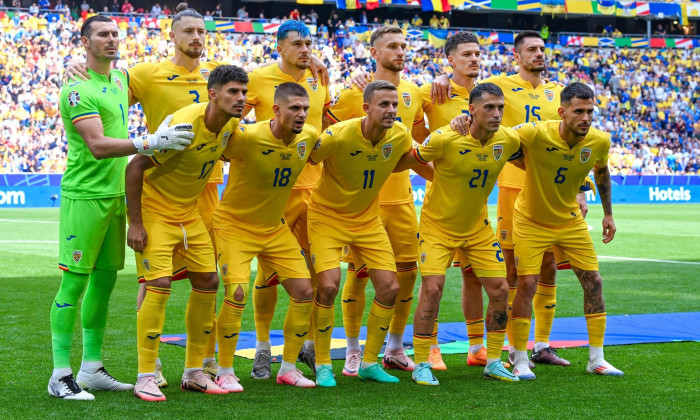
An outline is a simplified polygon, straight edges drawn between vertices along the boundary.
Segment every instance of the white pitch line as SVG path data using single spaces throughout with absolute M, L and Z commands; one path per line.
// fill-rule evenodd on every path
M 604 259 L 622 260 L 631 261 L 653 262 L 673 264 L 696 265 L 700 265 L 700 262 L 681 261 L 667 260 L 654 259 L 636 258 L 625 257 L 605 256 L 599 256 L 599 258 Z
M 57 224 L 60 222 L 56 221 L 44 221 L 30 220 L 10 219 L 0 219 L 0 222 L 6 222 L 27 223 L 34 223 L 41 224 L 39 223 L 50 224 Z
M 0 240 L 0 243 L 14 243 L 21 244 L 19 243 L 36 244 L 58 244 L 58 241 L 39 241 L 41 240 L 34 241 L 28 240 L 30 241 L 24 240 Z

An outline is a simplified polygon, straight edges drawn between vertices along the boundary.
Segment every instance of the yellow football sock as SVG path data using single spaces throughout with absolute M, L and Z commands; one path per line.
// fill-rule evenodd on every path
M 478 318 L 480 319 L 468 320 L 466 321 L 466 325 L 469 344 L 470 346 L 473 345 L 483 344 L 484 330 L 484 318 Z
M 308 333 L 304 340 L 308 341 L 315 341 L 316 334 L 315 323 L 315 316 L 313 312 L 313 299 L 311 299 L 311 303 L 309 313 L 309 321 Z M 318 280 L 317 276 L 314 270 L 310 270 L 311 278 L 310 278 L 313 290 L 313 295 L 315 296 L 317 290 Z M 311 255 L 310 251 L 304 251 L 306 255 Z
M 585 315 L 587 327 L 589 338 L 589 346 L 595 347 L 602 348 L 604 343 L 604 337 L 606 326 L 606 311 L 601 313 L 587 314 Z
M 363 362 L 368 363 L 377 363 L 377 359 L 380 351 L 384 343 L 389 325 L 391 321 L 394 310 L 394 306 L 386 306 L 379 303 L 374 299 L 371 307 L 367 324 L 367 338 L 363 358 Z
M 296 363 L 300 350 L 303 345 L 308 333 L 310 315 L 313 299 L 303 300 L 296 300 L 289 298 L 289 305 L 283 328 L 284 345 L 283 350 L 283 361 L 294 364 Z
M 343 315 L 343 324 L 346 336 L 354 338 L 359 337 L 365 306 L 365 288 L 369 278 L 357 278 L 355 270 L 348 269 L 344 285 L 341 296 L 342 302 L 341 306 Z
M 529 335 L 531 322 L 531 318 L 512 317 L 512 329 L 513 339 L 512 344 L 516 351 L 527 351 L 527 346 Z
M 556 310 L 556 285 L 545 284 L 538 282 L 536 293 L 533 299 L 533 304 L 535 323 L 534 334 L 535 342 L 548 343 Z
M 234 356 L 241 328 L 241 322 L 242 316 L 245 306 L 245 302 L 236 302 L 230 297 L 226 297 L 223 302 L 220 309 L 217 321 L 217 339 L 219 347 L 219 355 L 218 362 L 219 366 L 226 368 L 233 367 Z
M 405 269 L 397 269 L 397 277 L 399 285 L 399 291 L 396 300 L 395 310 L 389 328 L 389 333 L 403 336 L 404 332 L 411 309 L 413 298 L 413 290 L 415 285 L 417 273 L 417 267 Z
M 505 338 L 505 330 L 499 330 L 495 331 L 487 331 L 487 359 L 500 359 L 500 355 L 502 350 Z
M 508 313 L 509 317 L 506 328 L 506 332 L 508 339 L 509 345 L 513 346 L 512 322 L 511 312 L 514 299 L 517 291 L 517 287 L 509 287 L 508 300 L 508 308 L 509 312 Z
M 138 363 L 138 373 L 151 373 L 155 372 L 155 365 L 158 354 L 159 344 L 165 318 L 165 309 L 170 293 L 170 288 L 146 287 L 146 295 L 137 314 L 137 341 Z
M 438 319 L 437 317 L 434 322 L 434 327 L 432 332 L 430 336 L 430 343 L 431 347 L 434 346 L 438 346 L 438 338 L 437 340 L 439 324 Z
M 208 345 L 204 354 L 204 359 L 211 358 L 215 358 L 216 348 L 216 321 L 217 315 L 215 310 L 213 314 L 212 322 L 212 331 L 209 335 Z
M 209 336 L 212 332 L 213 322 L 212 314 L 216 305 L 216 300 L 217 290 L 208 290 L 198 289 L 193 287 L 188 302 L 185 317 L 187 336 L 186 344 L 185 369 L 202 368 L 203 360 L 209 341 Z
M 335 316 L 335 312 L 334 305 L 326 306 L 314 300 L 314 310 L 316 314 L 316 342 L 315 346 L 316 356 L 316 365 L 330 365 L 331 363 L 330 353 L 331 341 L 331 337 Z
M 277 276 L 276 272 L 269 276 L 265 273 L 263 273 L 260 265 L 258 265 L 258 269 L 254 284 L 255 286 L 253 293 L 254 318 L 256 333 L 256 337 L 258 341 L 270 341 L 270 333 L 271 323 L 274 317 L 275 308 L 277 301 L 277 287 L 269 284 Z
M 414 356 L 414 360 L 415 364 L 424 363 L 428 362 L 431 344 L 431 335 L 422 335 L 414 333 L 413 338 Z

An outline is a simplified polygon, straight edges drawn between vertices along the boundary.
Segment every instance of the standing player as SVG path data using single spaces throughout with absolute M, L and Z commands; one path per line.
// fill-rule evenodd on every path
M 572 269 L 579 279 L 584 291 L 584 311 L 588 330 L 590 358 L 587 367 L 588 372 L 604 375 L 620 376 L 624 373 L 604 360 L 603 345 L 606 322 L 605 307 L 597 258 L 592 239 L 577 204 L 576 197 L 580 187 L 592 168 L 604 212 L 603 223 L 603 244 L 613 240 L 616 230 L 612 216 L 610 175 L 607 164 L 610 145 L 609 134 L 591 127 L 595 101 L 594 92 L 584 84 L 573 83 L 562 90 L 559 112 L 562 121 L 546 121 L 522 125 L 517 131 L 521 137 L 526 171 L 525 185 L 515 204 L 514 225 L 515 255 L 518 273 L 518 289 L 512 308 L 512 327 L 515 350 L 514 374 L 523 379 L 535 379 L 527 360 L 527 347 L 533 298 L 536 293 L 543 253 L 552 245 L 560 247 L 569 258 Z
M 322 177 L 311 198 L 308 215 L 311 250 L 311 260 L 318 277 L 318 286 L 315 298 L 316 358 L 316 372 L 317 384 L 324 387 L 335 387 L 330 356 L 331 336 L 335 318 L 334 302 L 340 283 L 340 260 L 343 247 L 348 244 L 355 254 L 366 263 L 376 294 L 369 314 L 365 352 L 357 373 L 361 379 L 388 383 L 399 382 L 397 378 L 386 373 L 376 362 L 391 320 L 398 291 L 395 261 L 390 242 L 381 220 L 379 210 L 379 190 L 393 171 L 401 156 L 412 149 L 412 139 L 409 131 L 402 123 L 394 124 L 398 105 L 398 98 L 395 85 L 386 81 L 373 81 L 365 88 L 363 109 L 367 116 L 346 121 L 332 126 L 322 134 L 309 159 L 314 165 L 324 161 Z
M 188 267 L 192 288 L 186 311 L 187 342 L 184 373 L 181 384 L 181 389 L 214 394 L 230 392 L 218 386 L 202 369 L 204 355 L 212 332 L 218 282 L 215 257 L 211 239 L 197 208 L 197 198 L 205 187 L 216 163 L 220 158 L 232 134 L 237 127 L 244 108 L 247 76 L 243 69 L 227 65 L 218 67 L 209 75 L 209 103 L 190 105 L 175 113 L 173 120 L 192 124 L 195 135 L 195 142 L 182 152 L 160 153 L 149 158 L 136 158 L 129 163 L 126 171 L 129 218 L 128 245 L 134 249 L 139 277 L 147 283 L 145 298 L 137 317 L 138 379 L 134 392 L 137 397 L 149 401 L 165 400 L 155 381 L 156 359 L 165 316 L 165 309 L 170 293 L 173 269 L 173 254 L 179 251 Z
M 316 82 L 310 70 L 311 56 L 311 34 L 305 24 L 299 21 L 289 20 L 280 25 L 277 34 L 277 50 L 282 58 L 278 64 L 259 68 L 250 73 L 250 89 L 247 98 L 245 114 L 254 108 L 257 121 L 269 120 L 276 117 L 273 109 L 275 89 L 284 82 L 293 82 L 302 85 L 309 95 L 308 124 L 314 127 L 320 132 L 323 128 L 323 116 L 330 104 L 329 88 Z M 272 286 L 278 284 L 278 273 L 263 264 L 258 269 L 254 287 L 253 298 L 256 334 L 257 338 L 255 358 L 251 375 L 254 379 L 267 379 L 271 376 L 270 357 L 270 340 L 269 333 L 277 299 L 277 288 Z M 285 221 L 298 241 L 305 256 L 309 255 L 309 243 L 307 231 L 307 207 L 311 192 L 320 178 L 320 168 L 307 165 L 294 185 L 284 215 Z M 313 331 L 308 334 L 302 351 L 299 355 L 300 359 L 314 369 L 314 336 Z M 312 284 L 316 283 L 312 264 L 308 264 L 311 272 Z
M 59 105 L 69 145 L 67 168 L 62 180 L 62 191 L 59 268 L 63 270 L 62 281 L 51 309 L 51 323 L 54 370 L 48 385 L 48 394 L 65 399 L 93 400 L 94 396 L 81 388 L 108 390 L 129 390 L 134 386 L 118 382 L 103 367 L 101 351 L 110 296 L 116 281 L 116 272 L 123 268 L 125 231 L 124 174 L 127 155 L 138 153 L 152 154 L 154 149 L 163 148 L 183 149 L 191 141 L 192 133 L 179 131 L 187 126 L 162 127 L 154 134 L 129 141 L 126 112 L 128 106 L 127 81 L 122 73 L 111 69 L 112 61 L 116 59 L 119 44 L 117 27 L 108 17 L 94 16 L 85 21 L 81 29 L 81 41 L 87 52 L 87 72 L 93 77 L 87 81 L 69 81 L 62 88 Z M 75 383 L 70 366 L 70 351 L 78 302 L 84 290 L 85 296 L 82 301 L 81 316 L 83 331 L 83 361 Z
M 313 295 L 308 268 L 299 244 L 282 216 L 297 179 L 306 165 L 312 146 L 318 140 L 318 132 L 314 126 L 304 124 L 309 111 L 309 96 L 301 85 L 286 81 L 278 86 L 274 94 L 274 119 L 240 127 L 224 153 L 224 157 L 232 161 L 228 183 L 221 202 L 217 208 L 214 222 L 220 269 L 225 286 L 225 298 L 218 317 L 219 370 L 217 380 L 219 385 L 233 392 L 243 391 L 233 370 L 234 355 L 241 327 L 241 318 L 247 300 L 250 280 L 250 262 L 256 257 L 276 272 L 290 299 L 283 330 L 284 338 L 283 361 L 277 376 L 277 383 L 307 388 L 315 386 L 314 382 L 305 378 L 296 367 L 297 357 L 308 333 Z
M 445 272 L 457 250 L 462 261 L 471 261 L 474 272 L 483 285 L 489 297 L 487 316 L 487 362 L 484 372 L 485 377 L 517 382 L 517 377 L 506 370 L 500 360 L 508 317 L 507 299 L 508 289 L 501 249 L 489 222 L 486 205 L 499 173 L 508 159 L 519 152 L 520 141 L 514 130 L 500 126 L 504 105 L 503 93 L 495 84 L 485 83 L 476 86 L 470 93 L 469 108 L 473 121 L 466 137 L 447 127 L 434 131 L 414 153 L 403 158 L 397 170 L 401 170 L 417 161 L 424 163 L 434 161 L 435 173 L 433 184 L 426 197 L 421 214 L 420 233 L 420 268 L 422 280 L 418 305 L 414 315 L 414 343 L 416 367 L 412 375 L 415 382 L 422 385 L 439 385 L 432 373 L 428 360 L 432 333 L 445 281 Z
M 417 272 L 418 246 L 417 237 L 418 225 L 408 171 L 391 175 L 379 194 L 381 217 L 390 240 L 395 259 L 399 286 L 396 308 L 389 330 L 387 345 L 383 362 L 385 366 L 413 371 L 413 361 L 403 352 L 403 334 L 410 311 Z M 370 54 L 377 62 L 377 68 L 373 79 L 391 82 L 396 87 L 400 101 L 395 119 L 415 131 L 423 124 L 423 112 L 421 106 L 421 94 L 419 88 L 412 83 L 401 79 L 401 73 L 404 67 L 407 44 L 402 30 L 395 26 L 385 26 L 374 31 L 370 39 Z M 343 375 L 356 377 L 361 359 L 359 336 L 365 305 L 365 288 L 368 281 L 364 261 L 354 262 L 353 255 L 349 253 L 342 258 L 349 263 L 346 279 L 342 294 L 343 321 L 347 340 L 346 360 Z M 364 116 L 363 105 L 363 92 L 355 86 L 341 91 L 326 115 L 334 123 Z

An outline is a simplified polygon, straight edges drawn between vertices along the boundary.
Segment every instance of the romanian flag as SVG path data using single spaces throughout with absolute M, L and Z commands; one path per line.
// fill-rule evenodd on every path
M 360 2 L 359 0 L 336 0 L 336 5 L 337 9 L 342 10 L 353 10 L 358 9 L 361 7 Z
M 441 48 L 445 46 L 448 34 L 448 30 L 440 29 L 429 29 L 429 42 L 432 47 L 437 48 Z
M 592 14 L 594 13 L 593 9 L 593 5 L 591 1 L 585 0 L 566 0 L 566 13 L 585 14 Z
M 451 8 L 449 0 L 422 0 L 421 3 L 423 12 L 450 12 Z

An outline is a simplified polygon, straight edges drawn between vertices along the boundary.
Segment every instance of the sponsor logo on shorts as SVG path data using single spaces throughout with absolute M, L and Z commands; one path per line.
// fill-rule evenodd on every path
M 582 148 L 580 152 L 580 159 L 581 163 L 585 163 L 590 159 L 592 152 L 593 151 L 589 148 Z
M 402 95 L 403 102 L 404 104 L 407 108 L 410 107 L 411 103 L 411 96 L 409 92 L 403 92 Z
M 318 87 L 318 82 L 312 77 L 310 77 L 306 79 L 306 80 L 311 89 L 315 92 L 317 91 Z
M 81 260 L 83 255 L 82 251 L 78 250 L 74 250 L 73 253 L 73 259 L 75 263 L 79 263 Z
M 80 96 L 78 92 L 76 91 L 71 91 L 68 95 L 68 100 L 70 107 L 74 107 L 78 105 L 80 101 Z
M 420 259 L 421 263 L 425 263 L 425 262 L 427 258 L 427 254 L 428 253 L 424 252 L 420 254 Z
M 229 133 L 228 131 L 224 133 L 222 137 L 222 148 L 225 148 L 229 140 L 230 136 L 230 131 Z
M 226 275 L 228 270 L 228 266 L 227 264 L 223 264 L 225 265 L 221 266 L 221 271 L 222 275 Z
M 498 161 L 501 159 L 503 152 L 503 145 L 494 145 L 493 148 L 493 156 L 496 161 Z
M 544 90 L 544 91 L 546 99 L 550 102 L 553 101 L 555 96 L 554 91 L 547 89 Z
M 297 146 L 297 151 L 300 159 L 304 159 L 306 155 L 306 142 L 300 142 Z
M 393 147 L 391 143 L 387 144 L 385 144 L 382 148 L 382 154 L 384 158 L 384 159 L 388 159 L 391 155 L 392 153 Z
M 142 264 L 144 268 L 146 271 L 150 271 L 150 263 L 148 259 L 143 259 L 142 262 Z
M 208 80 L 210 76 L 210 72 L 209 69 L 200 69 L 200 73 L 202 77 L 205 81 L 209 81 Z
M 500 232 L 500 236 L 501 240 L 505 240 L 508 236 L 508 232 L 507 230 L 503 230 Z

